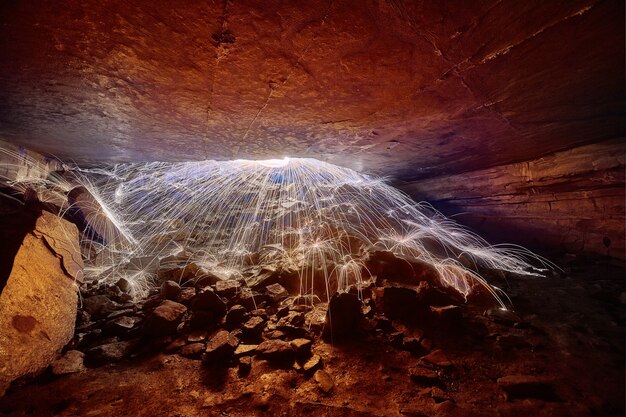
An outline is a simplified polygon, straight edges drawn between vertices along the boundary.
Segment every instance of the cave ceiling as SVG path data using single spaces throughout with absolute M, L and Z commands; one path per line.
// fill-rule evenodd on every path
M 530 159 L 563 149 L 624 135 L 624 4 L 620 1 L 468 1 L 434 2 L 400 0 L 376 1 L 333 0 L 327 1 L 82 1 L 69 2 L 47 1 L 6 1 L 0 8 L 0 139 L 85 165 L 125 161 L 182 160 L 295 157 L 312 157 L 402 181 L 467 171 Z

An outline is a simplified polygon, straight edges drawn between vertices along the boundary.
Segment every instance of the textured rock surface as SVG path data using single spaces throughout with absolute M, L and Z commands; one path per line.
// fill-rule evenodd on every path
M 401 1 L 362 2 L 356 7 L 353 1 L 268 2 L 252 0 L 209 3 L 145 1 L 131 3 L 88 0 L 60 6 L 55 2 L 9 2 L 2 5 L 0 33 L 0 138 L 82 163 L 103 161 L 226 158 L 264 158 L 285 155 L 318 157 L 338 164 L 408 180 L 438 174 L 460 172 L 530 159 L 580 144 L 623 135 L 624 67 L 624 2 L 587 0 L 564 2 L 456 2 L 448 4 Z
M 416 199 L 429 201 L 446 214 L 465 213 L 458 220 L 473 227 L 494 240 L 513 241 L 539 248 L 555 248 L 562 251 L 599 253 L 621 258 L 625 256 L 624 232 L 625 200 L 624 175 L 626 150 L 623 139 L 606 141 L 573 149 L 522 163 L 501 166 L 454 176 L 439 177 L 407 184 L 404 189 Z
M 82 278 L 82 262 L 78 246 L 78 232 L 75 226 L 47 212 L 43 212 L 37 220 L 35 228 L 31 233 L 26 234 L 13 262 L 13 268 L 0 297 L 0 393 L 6 389 L 9 383 L 18 377 L 37 372 L 47 367 L 61 349 L 73 337 L 77 305 L 77 287 L 74 281 Z

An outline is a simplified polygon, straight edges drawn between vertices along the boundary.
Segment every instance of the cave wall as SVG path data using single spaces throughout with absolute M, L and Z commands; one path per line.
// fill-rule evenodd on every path
M 520 163 L 502 165 L 487 169 L 472 171 L 450 176 L 441 176 L 405 184 L 402 188 L 417 200 L 426 200 L 447 215 L 457 214 L 456 219 L 495 242 L 508 242 L 522 244 L 534 249 L 558 252 L 600 254 L 625 259 L 625 206 L 624 170 L 625 164 L 625 147 L 623 137 L 575 148 Z

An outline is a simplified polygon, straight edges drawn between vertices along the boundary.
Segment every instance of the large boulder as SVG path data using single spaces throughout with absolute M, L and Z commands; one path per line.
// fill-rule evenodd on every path
M 58 353 L 73 336 L 77 307 L 77 282 L 82 281 L 83 266 L 79 246 L 79 235 L 76 226 L 48 212 L 43 212 L 37 218 L 34 228 L 23 236 L 23 240 L 13 260 L 13 266 L 0 295 L 0 395 L 4 393 L 9 384 L 20 376 L 37 373 L 46 368 L 56 357 Z

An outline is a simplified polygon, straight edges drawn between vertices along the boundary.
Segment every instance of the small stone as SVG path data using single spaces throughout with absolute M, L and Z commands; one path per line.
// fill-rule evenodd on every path
M 226 305 L 222 299 L 210 288 L 204 288 L 193 298 L 191 307 L 193 311 L 203 310 L 210 311 L 221 317 L 225 315 L 227 310 Z
M 261 317 L 252 317 L 243 325 L 242 329 L 245 335 L 252 337 L 256 337 L 260 336 L 263 330 L 265 322 Z
M 243 356 L 245 357 L 240 357 L 238 361 L 238 373 L 242 376 L 248 375 L 250 373 L 252 365 L 252 358 L 249 356 Z
M 171 300 L 176 300 L 181 291 L 181 288 L 179 284 L 173 281 L 165 281 L 161 286 L 160 291 L 161 295 L 166 299 Z
M 322 360 L 320 356 L 318 355 L 312 355 L 302 366 L 302 368 L 304 372 L 310 372 L 316 370 L 322 366 Z
M 275 302 L 279 302 L 288 297 L 290 295 L 285 288 L 281 284 L 275 283 L 265 287 L 267 293 L 271 299 Z
M 290 343 L 280 340 L 275 339 L 273 340 L 267 340 L 258 345 L 257 349 L 260 358 L 273 362 L 289 363 L 293 362 L 295 354 L 294 350 L 291 347 Z
M 414 337 L 404 337 L 402 341 L 402 348 L 408 351 L 418 351 L 422 349 L 423 349 L 422 345 L 419 338 Z
M 267 312 L 265 309 L 260 308 L 258 309 L 253 310 L 249 313 L 253 316 L 257 316 L 262 318 L 266 321 L 268 317 Z
M 205 331 L 194 331 L 187 336 L 187 342 L 192 343 L 196 343 L 205 341 L 207 339 L 208 333 Z
M 96 295 L 83 299 L 83 309 L 93 317 L 103 317 L 113 312 L 117 309 L 117 303 L 110 300 L 107 296 L 103 295 Z
M 288 314 L 280 319 L 277 324 L 277 328 L 281 329 L 283 328 L 290 329 L 293 327 L 298 327 L 303 325 L 305 321 L 305 317 L 303 313 L 299 312 L 291 311 Z
M 178 295 L 176 299 L 176 301 L 188 307 L 192 306 L 191 305 L 191 302 L 193 298 L 196 294 L 196 292 L 195 288 L 191 287 L 183 287 Z
M 452 363 L 441 349 L 437 349 L 419 359 L 426 362 L 443 368 L 452 367 L 453 365 Z
M 191 343 L 191 344 L 183 346 L 180 350 L 180 354 L 183 356 L 188 357 L 196 357 L 200 355 L 205 348 L 203 343 Z
M 223 281 L 219 281 L 215 283 L 215 288 L 217 293 L 221 296 L 230 298 L 234 296 L 241 288 L 241 283 L 236 280 L 225 280 Z
M 441 307 L 430 307 L 432 313 L 431 317 L 441 326 L 452 327 L 461 325 L 462 319 L 462 307 L 455 305 L 449 305 Z
M 186 345 L 186 343 L 185 339 L 181 338 L 175 340 L 169 344 L 164 348 L 164 352 L 168 354 L 171 354 L 176 352 L 181 348 Z
M 286 333 L 282 331 L 278 330 L 272 330 L 265 333 L 265 337 L 268 339 L 283 339 L 286 337 Z
M 240 341 L 233 335 L 227 331 L 222 330 L 217 332 L 214 336 L 210 338 L 203 356 L 203 361 L 210 362 L 227 357 L 233 354 Z
M 120 278 L 114 285 L 119 288 L 122 292 L 127 293 L 130 291 L 131 285 L 130 287 L 130 282 L 125 278 Z
M 437 372 L 432 370 L 418 365 L 409 369 L 409 374 L 412 381 L 421 385 L 429 386 L 441 384 Z
M 112 320 L 108 323 L 108 328 L 109 334 L 121 335 L 127 332 L 133 328 L 135 324 L 139 321 L 139 318 L 133 317 L 124 316 L 120 316 Z
M 504 392 L 507 400 L 520 399 L 537 399 L 547 401 L 552 401 L 559 400 L 554 388 L 552 379 L 543 376 L 521 375 L 510 375 L 498 379 L 497 383 Z
M 296 355 L 301 356 L 306 356 L 310 354 L 312 345 L 312 341 L 308 339 L 302 338 L 297 338 L 290 342 L 292 348 L 296 353 Z
M 151 336 L 166 336 L 175 333 L 178 326 L 187 310 L 187 309 L 184 305 L 168 300 L 164 300 L 146 319 L 143 328 L 144 334 Z
M 240 305 L 233 305 L 228 311 L 226 315 L 226 319 L 225 320 L 227 324 L 234 327 L 240 325 L 245 319 L 247 315 L 247 311 L 246 308 Z
M 326 394 L 330 393 L 330 392 L 334 387 L 334 381 L 331 375 L 326 372 L 322 370 L 317 370 L 314 375 L 314 378 L 322 392 Z
M 503 324 L 509 325 L 513 325 L 517 322 L 521 322 L 521 318 L 514 312 L 510 310 L 503 308 L 493 308 L 485 311 L 484 315 L 489 318 L 496 322 Z
M 61 375 L 80 372 L 86 369 L 84 365 L 84 359 L 85 355 L 81 352 L 76 350 L 70 350 L 65 353 L 62 357 L 56 360 L 51 363 L 51 369 L 53 374 L 57 375 Z
M 236 349 L 234 353 L 235 357 L 248 356 L 253 355 L 257 350 L 258 345 L 254 344 L 240 344 Z
M 88 350 L 87 353 L 87 357 L 90 362 L 100 365 L 109 362 L 113 362 L 121 360 L 129 354 L 131 346 L 131 342 L 126 341 L 116 342 L 100 345 Z

